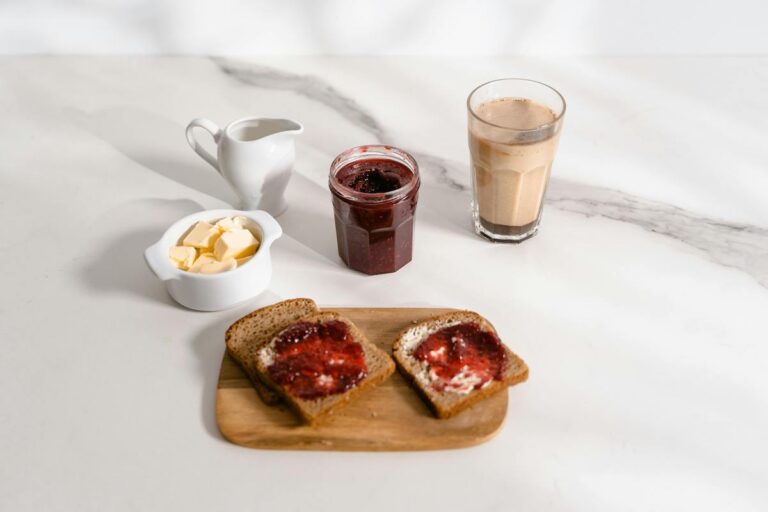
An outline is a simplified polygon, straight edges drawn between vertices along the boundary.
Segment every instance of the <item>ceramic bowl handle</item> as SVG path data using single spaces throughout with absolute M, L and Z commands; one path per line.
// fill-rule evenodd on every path
M 192 149 L 215 169 L 221 174 L 221 171 L 217 159 L 202 147 L 195 138 L 193 132 L 194 128 L 201 128 L 207 131 L 212 135 L 214 142 L 218 145 L 221 138 L 222 132 L 220 128 L 216 124 L 209 120 L 202 118 L 196 118 L 189 123 L 186 129 L 186 137 L 188 142 Z
M 272 215 L 265 211 L 259 210 L 249 212 L 252 218 L 259 223 L 263 231 L 263 238 L 262 243 L 268 248 L 274 241 L 282 236 L 283 231 L 280 225 Z
M 161 242 L 157 242 L 157 243 L 147 248 L 144 254 L 146 263 L 150 269 L 161 281 L 166 281 L 174 277 L 169 268 L 169 264 L 167 260 L 168 256 L 164 252 L 161 246 Z

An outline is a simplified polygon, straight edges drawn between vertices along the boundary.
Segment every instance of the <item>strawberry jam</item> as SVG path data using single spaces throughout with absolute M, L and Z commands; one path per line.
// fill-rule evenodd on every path
M 353 162 L 343 167 L 337 174 L 336 179 L 345 186 L 358 192 L 373 194 L 390 192 L 399 189 L 412 178 L 412 173 L 403 165 L 394 161 L 383 159 L 372 159 L 361 161 Z
M 367 367 L 362 346 L 354 340 L 346 323 L 340 321 L 332 320 L 322 323 L 313 323 L 305 322 L 296 324 L 280 334 L 274 345 L 275 356 L 272 365 L 268 367 L 269 375 L 274 382 L 284 387 L 288 393 L 296 397 L 307 400 L 318 399 L 331 395 L 345 392 L 357 385 L 367 374 Z
M 329 186 L 331 190 L 339 255 L 349 268 L 368 274 L 378 274 L 394 272 L 411 261 L 415 212 L 420 184 L 417 164 L 411 155 L 399 149 L 387 146 L 363 146 L 348 150 L 337 157 L 332 164 L 329 177 Z
M 430 335 L 416 347 L 413 353 L 415 358 L 428 364 L 430 384 L 437 391 L 452 391 L 462 393 L 468 393 L 475 389 L 479 389 L 492 380 L 501 380 L 507 363 L 507 354 L 500 340 L 494 333 L 483 331 L 477 323 L 466 323 L 440 329 Z

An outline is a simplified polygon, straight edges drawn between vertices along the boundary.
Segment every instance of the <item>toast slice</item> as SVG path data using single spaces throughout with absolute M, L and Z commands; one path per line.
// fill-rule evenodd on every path
M 449 381 L 451 386 L 464 386 L 457 389 L 451 388 L 433 372 L 430 363 L 416 358 L 414 352 L 424 340 L 434 333 L 443 329 L 465 324 L 474 324 L 482 331 L 498 336 L 493 326 L 481 315 L 468 311 L 457 311 L 440 315 L 413 325 L 401 332 L 393 345 L 393 355 L 402 374 L 411 382 L 439 419 L 452 417 L 476 403 L 515 384 L 525 381 L 528 376 L 528 366 L 502 343 L 501 347 L 506 355 L 506 362 L 500 364 L 500 374 L 480 385 L 481 380 L 473 381 L 473 373 L 464 373 L 466 366 L 462 369 L 463 381 L 455 381 L 462 384 L 454 384 L 453 380 Z M 441 350 L 436 352 L 429 352 L 429 357 L 441 357 L 446 352 Z M 451 338 L 450 344 L 457 343 L 456 338 Z
M 374 345 L 350 320 L 335 312 L 320 312 L 309 315 L 275 335 L 270 341 L 259 348 L 255 363 L 261 380 L 282 396 L 285 402 L 289 404 L 306 423 L 314 424 L 331 414 L 357 396 L 386 380 L 394 371 L 395 365 L 389 355 Z M 273 380 L 275 375 L 270 370 L 274 371 L 278 367 L 275 362 L 280 355 L 276 347 L 280 336 L 287 333 L 293 328 L 301 329 L 301 324 L 314 324 L 325 326 L 334 321 L 344 323 L 353 341 L 360 345 L 367 372 L 361 379 L 346 390 L 314 398 L 302 398 L 287 384 L 280 384 Z M 340 382 L 322 373 L 315 378 L 313 372 L 310 377 L 303 377 L 320 386 L 321 379 L 330 379 L 331 386 Z M 323 371 L 334 371 L 328 364 L 332 364 L 324 353 L 319 360 L 310 358 L 311 362 L 318 361 Z
M 280 396 L 260 380 L 258 371 L 255 364 L 257 350 L 264 344 L 270 341 L 275 334 L 295 322 L 300 318 L 317 312 L 318 308 L 313 300 L 305 298 L 298 298 L 280 302 L 254 311 L 240 319 L 230 326 L 225 335 L 225 340 L 227 352 L 239 365 L 249 378 L 262 401 L 268 405 L 275 405 L 281 401 Z

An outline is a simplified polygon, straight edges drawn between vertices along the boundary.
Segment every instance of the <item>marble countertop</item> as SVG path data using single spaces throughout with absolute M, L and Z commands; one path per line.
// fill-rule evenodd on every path
M 414 509 L 594 511 L 637 510 L 765 510 L 768 449 L 768 105 L 768 58 L 459 59 L 335 58 L 238 60 L 218 58 L 0 58 L 0 209 L 4 225 L 0 253 L 4 268 L 0 298 L 0 459 L 0 510 L 361 510 L 391 510 L 399 503 Z M 323 306 L 440 306 L 470 308 L 483 313 L 531 367 L 530 381 L 510 390 L 508 419 L 497 438 L 471 449 L 416 453 L 311 453 L 249 450 L 226 443 L 216 430 L 214 396 L 226 326 L 255 307 L 294 296 L 310 296 Z M 175 219 L 201 209 L 224 207 L 234 199 L 222 180 L 186 146 L 184 127 L 192 117 L 207 117 L 221 124 L 246 115 L 289 117 L 301 121 L 307 130 L 298 140 L 296 172 L 287 191 L 290 209 L 279 218 L 286 235 L 273 247 L 274 275 L 268 292 L 241 307 L 218 313 L 200 313 L 178 308 L 144 264 L 142 253 Z M 556 86 L 569 104 L 540 234 L 520 246 L 492 245 L 472 233 L 469 215 L 469 179 L 464 100 L 474 84 L 500 76 L 529 76 Z M 424 176 L 417 215 L 413 262 L 395 274 L 367 277 L 344 268 L 337 254 L 326 175 L 331 158 L 349 146 L 382 141 L 412 151 Z

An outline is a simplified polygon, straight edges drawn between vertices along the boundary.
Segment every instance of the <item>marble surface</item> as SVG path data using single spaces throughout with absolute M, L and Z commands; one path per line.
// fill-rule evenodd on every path
M 488 510 L 765 510 L 768 505 L 765 462 L 768 453 L 768 213 L 768 101 L 762 88 L 768 78 L 768 58 L 477 59 L 335 58 L 278 59 L 172 58 L 38 58 L 0 58 L 0 212 L 5 220 L 0 252 L 5 267 L 0 298 L 0 455 L 0 510 L 360 510 L 390 510 L 394 507 Z M 421 453 L 307 453 L 246 450 L 229 444 L 218 434 L 213 413 L 215 384 L 227 325 L 257 306 L 293 296 L 311 296 L 321 305 L 444 306 L 472 308 L 486 315 L 531 368 L 530 381 L 509 391 L 509 415 L 500 435 L 485 445 L 465 450 Z M 175 219 L 198 210 L 226 206 L 234 199 L 224 183 L 188 148 L 182 130 L 191 117 L 205 116 L 221 124 L 246 115 L 289 117 L 303 122 L 295 174 L 287 192 L 291 208 L 279 218 L 286 235 L 274 245 L 274 276 L 269 291 L 245 305 L 220 313 L 196 313 L 176 306 L 144 265 L 141 252 Z M 471 87 L 492 77 L 531 76 L 558 87 L 569 105 L 540 235 L 518 246 L 493 245 L 475 236 L 470 227 L 464 100 Z M 336 252 L 327 176 L 329 161 L 346 147 L 371 142 L 390 142 L 414 153 L 423 171 L 413 262 L 394 275 L 367 277 L 345 269 Z

